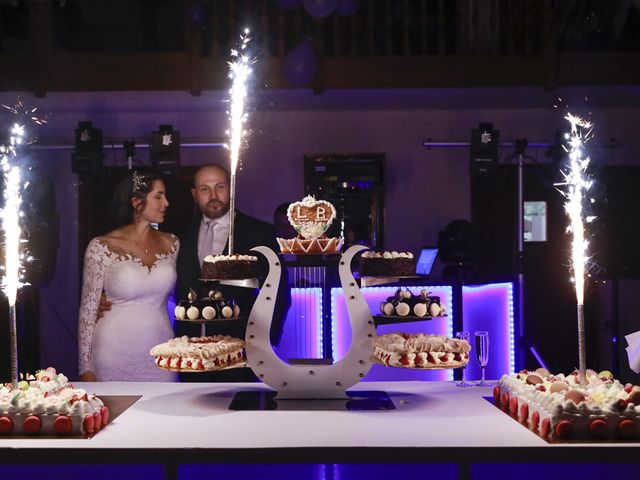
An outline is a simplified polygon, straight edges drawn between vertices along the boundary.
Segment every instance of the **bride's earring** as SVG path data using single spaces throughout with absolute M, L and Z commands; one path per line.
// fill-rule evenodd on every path
M 135 224 L 139 224 L 141 220 L 141 209 L 136 207 L 134 215 L 134 220 Z

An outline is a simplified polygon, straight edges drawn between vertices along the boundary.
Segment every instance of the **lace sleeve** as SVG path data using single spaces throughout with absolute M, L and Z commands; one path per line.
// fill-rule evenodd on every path
M 79 373 L 82 374 L 88 371 L 94 372 L 91 355 L 91 348 L 94 329 L 97 322 L 97 312 L 103 288 L 105 275 L 108 263 L 107 247 L 94 237 L 89 244 L 85 253 L 84 260 L 82 291 L 79 315 L 78 333 L 79 351 Z

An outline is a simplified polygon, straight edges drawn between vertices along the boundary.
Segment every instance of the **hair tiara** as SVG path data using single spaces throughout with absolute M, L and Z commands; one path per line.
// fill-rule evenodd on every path
M 144 192 L 147 187 L 146 182 L 143 175 L 134 170 L 132 174 L 132 193 L 134 194 L 140 192 Z

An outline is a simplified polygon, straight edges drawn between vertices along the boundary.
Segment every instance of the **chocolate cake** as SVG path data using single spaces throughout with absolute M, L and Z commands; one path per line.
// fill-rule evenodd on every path
M 373 252 L 369 251 L 362 254 L 360 258 L 360 265 L 359 274 L 361 277 L 372 276 L 395 276 L 400 277 L 416 275 L 416 260 L 411 252 L 399 252 L 395 251 Z
M 258 275 L 258 268 L 257 257 L 248 255 L 241 255 L 235 254 L 233 255 L 208 255 L 203 262 L 201 274 L 201 278 L 206 279 L 239 279 L 256 278 Z

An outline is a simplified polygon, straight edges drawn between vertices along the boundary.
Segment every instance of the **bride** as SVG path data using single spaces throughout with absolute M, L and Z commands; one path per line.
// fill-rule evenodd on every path
M 163 222 L 168 205 L 164 183 L 159 173 L 131 171 L 116 187 L 112 207 L 117 227 L 105 235 L 91 240 L 85 252 L 82 293 L 79 317 L 79 372 L 81 381 L 175 381 L 178 375 L 158 369 L 148 351 L 154 346 L 174 336 L 167 309 L 167 299 L 176 282 L 176 259 L 180 243 L 174 235 L 156 230 L 151 224 Z M 113 305 L 98 321 L 98 307 L 103 290 Z

